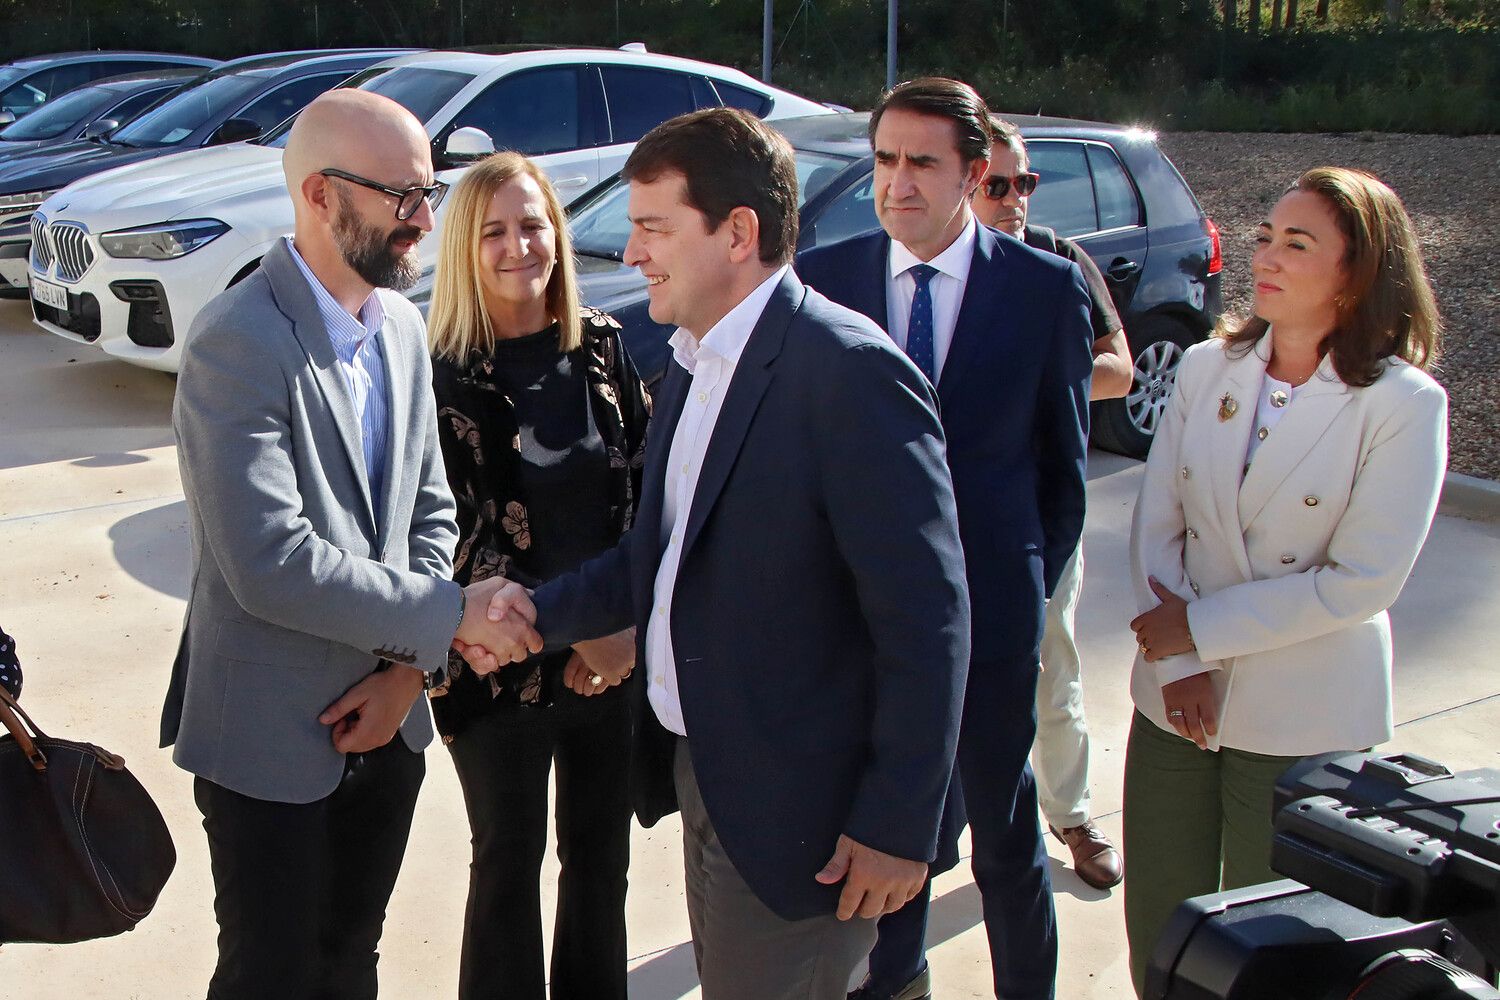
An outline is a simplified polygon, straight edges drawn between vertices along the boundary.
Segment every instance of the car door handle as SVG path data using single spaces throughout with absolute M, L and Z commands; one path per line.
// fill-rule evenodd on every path
M 588 182 L 588 177 L 585 175 L 577 175 L 569 177 L 558 178 L 553 181 L 554 187 L 559 188 L 565 188 L 581 186 Z
M 1140 270 L 1141 265 L 1134 261 L 1122 257 L 1116 259 L 1111 263 L 1106 272 L 1109 277 L 1117 281 L 1123 281 Z

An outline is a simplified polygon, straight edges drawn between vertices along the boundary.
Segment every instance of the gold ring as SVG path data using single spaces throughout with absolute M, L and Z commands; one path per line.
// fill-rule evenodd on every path
M 595 687 L 600 686 L 603 682 L 602 676 L 596 673 L 591 673 L 590 678 L 590 684 Z

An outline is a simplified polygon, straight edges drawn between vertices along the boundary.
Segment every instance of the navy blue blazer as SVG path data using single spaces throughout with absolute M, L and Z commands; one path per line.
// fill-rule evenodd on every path
M 679 690 L 692 758 L 705 806 L 728 857 L 759 898 L 786 920 L 833 912 L 841 889 L 814 881 L 842 835 L 901 858 L 930 861 L 936 853 L 938 826 L 954 758 L 969 655 L 969 605 L 953 495 L 933 389 L 908 360 L 868 319 L 829 302 L 789 272 L 777 286 L 741 356 L 709 444 L 686 525 L 671 622 Z M 641 665 L 661 553 L 664 467 L 692 376 L 672 360 L 656 396 L 637 523 L 615 549 L 537 590 L 538 627 L 550 647 L 636 625 Z M 647 827 L 677 806 L 670 768 L 675 739 L 659 724 L 647 701 L 645 668 L 636 677 L 633 797 L 638 816 Z
M 972 642 L 975 662 L 1038 658 L 1044 596 L 1050 596 L 1064 566 L 1080 540 L 1085 510 L 1085 469 L 1092 362 L 1089 294 L 1079 267 L 1060 257 L 1037 250 L 981 225 L 952 341 L 937 388 L 956 498 L 974 616 Z M 886 291 L 890 238 L 882 231 L 806 252 L 796 262 L 801 278 L 830 298 L 862 313 L 884 328 L 888 321 Z

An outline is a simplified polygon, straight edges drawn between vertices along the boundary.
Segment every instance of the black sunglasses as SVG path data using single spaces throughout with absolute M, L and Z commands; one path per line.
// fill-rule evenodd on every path
M 385 194 L 397 199 L 396 216 L 397 221 L 407 221 L 418 211 L 423 200 L 427 202 L 430 208 L 435 212 L 443 200 L 449 188 L 448 184 L 438 181 L 430 185 L 399 189 L 392 188 L 363 177 L 335 168 L 327 168 L 318 172 L 323 176 L 341 179 Z
M 981 189 L 986 197 L 992 200 L 999 200 L 1004 198 L 1013 186 L 1017 196 L 1026 197 L 1034 192 L 1040 179 L 1038 173 L 1028 172 L 1012 177 L 996 175 L 989 176 L 982 182 Z

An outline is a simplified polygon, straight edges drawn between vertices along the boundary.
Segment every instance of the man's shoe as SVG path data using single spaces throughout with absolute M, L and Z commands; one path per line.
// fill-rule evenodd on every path
M 1104 833 L 1090 820 L 1080 825 L 1063 829 L 1049 826 L 1050 832 L 1069 848 L 1073 858 L 1073 867 L 1080 879 L 1089 886 L 1102 890 L 1111 888 L 1119 884 L 1123 877 L 1123 859 Z
M 847 1000 L 931 1000 L 930 968 L 924 968 L 922 972 L 902 989 L 894 994 L 876 992 L 867 979 L 859 988 L 847 994 Z

